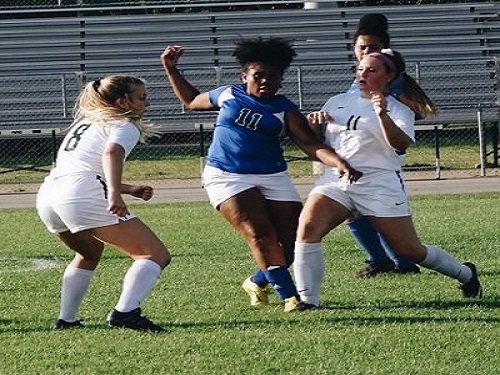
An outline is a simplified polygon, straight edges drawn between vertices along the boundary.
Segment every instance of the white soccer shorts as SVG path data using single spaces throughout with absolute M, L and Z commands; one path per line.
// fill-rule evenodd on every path
M 211 166 L 205 166 L 202 178 L 203 185 L 208 195 L 211 205 L 216 208 L 223 202 L 228 199 L 237 194 L 254 187 L 258 188 L 261 192 L 265 199 L 277 201 L 302 201 L 287 171 L 271 174 L 242 174 L 226 172 Z
M 120 218 L 112 214 L 107 210 L 108 202 L 106 198 L 106 184 L 102 178 L 93 174 L 74 174 L 61 177 L 53 177 L 49 175 L 42 184 L 37 195 L 36 206 L 40 217 L 50 232 L 57 233 L 68 231 L 75 233 L 88 229 L 101 227 L 116 224 L 120 221 L 127 221 L 136 216 L 132 214 Z
M 324 195 L 338 202 L 348 209 L 352 211 L 356 210 L 363 215 L 379 217 L 405 217 L 411 215 L 411 211 L 408 198 L 405 191 L 404 182 L 399 172 L 393 171 L 363 175 L 357 182 L 351 184 L 344 178 L 339 178 L 332 174 L 326 174 L 320 177 L 309 194 L 318 193 Z

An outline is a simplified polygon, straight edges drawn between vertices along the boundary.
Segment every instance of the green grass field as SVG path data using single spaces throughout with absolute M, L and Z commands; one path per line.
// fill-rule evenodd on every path
M 343 226 L 331 233 L 324 242 L 327 253 L 327 272 L 322 296 L 325 309 L 285 315 L 277 298 L 273 296 L 271 305 L 262 310 L 252 310 L 239 285 L 254 270 L 254 264 L 245 245 L 235 232 L 207 203 L 146 205 L 133 206 L 134 212 L 152 227 L 167 244 L 173 255 L 173 262 L 164 272 L 156 288 L 143 305 L 144 313 L 169 330 L 168 334 L 158 335 L 108 328 L 105 323 L 105 316 L 117 301 L 123 276 L 131 261 L 112 249 L 107 249 L 81 310 L 86 329 L 58 332 L 50 329 L 58 313 L 60 277 L 72 254 L 42 226 L 33 209 L 1 209 L 0 289 L 0 374 L 253 374 L 384 374 L 475 375 L 498 374 L 500 366 L 500 194 L 472 195 L 416 196 L 412 198 L 415 223 L 423 241 L 447 248 L 462 261 L 471 260 L 477 264 L 486 296 L 481 302 L 462 300 L 455 281 L 424 269 L 421 275 L 403 276 L 394 275 L 365 280 L 355 279 L 351 274 L 364 262 L 363 254 Z

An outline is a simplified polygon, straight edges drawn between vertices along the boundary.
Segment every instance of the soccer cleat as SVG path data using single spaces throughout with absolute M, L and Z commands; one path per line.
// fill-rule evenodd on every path
M 396 267 L 393 271 L 393 273 L 398 274 L 418 274 L 421 272 L 419 267 L 415 264 L 411 264 L 410 266 L 407 266 L 403 268 Z
M 472 273 L 472 277 L 469 281 L 465 283 L 460 285 L 461 292 L 464 298 L 476 298 L 480 299 L 483 298 L 483 292 L 478 276 L 477 272 L 476 267 L 473 263 L 467 262 L 462 264 L 471 269 Z
M 288 298 L 287 298 L 283 301 L 285 301 L 284 310 L 285 313 L 291 313 L 289 312 L 299 311 L 298 308 L 300 301 L 297 297 L 293 296 Z
M 84 326 L 81 322 L 81 320 L 77 320 L 73 322 L 69 322 L 62 319 L 57 319 L 54 324 L 53 329 L 56 330 L 61 330 L 77 328 L 83 328 Z
M 313 304 L 310 304 L 299 300 L 297 297 L 294 296 L 286 299 L 285 300 L 284 312 L 289 313 L 294 312 L 298 312 L 302 311 L 319 309 L 320 307 Z
M 264 287 L 260 287 L 251 280 L 251 276 L 244 281 L 242 287 L 246 293 L 250 296 L 250 304 L 255 307 L 263 307 L 269 304 L 269 300 L 268 296 L 273 290 L 269 285 Z
M 373 277 L 380 274 L 393 272 L 395 269 L 395 263 L 391 259 L 387 259 L 386 261 L 380 262 L 366 261 L 366 266 L 356 271 L 354 274 L 355 277 Z
M 107 318 L 107 322 L 109 326 L 113 327 L 122 328 L 128 328 L 133 330 L 150 332 L 159 333 L 166 332 L 165 329 L 155 324 L 147 318 L 141 315 L 141 308 L 139 307 L 129 312 L 120 312 L 114 309 L 110 312 Z

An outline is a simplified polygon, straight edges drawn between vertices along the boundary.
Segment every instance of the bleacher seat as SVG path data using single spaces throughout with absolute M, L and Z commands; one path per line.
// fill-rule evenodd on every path
M 328 97 L 347 88 L 354 78 L 352 44 L 352 36 L 361 15 L 375 11 L 388 15 L 392 45 L 406 56 L 409 73 L 416 77 L 442 109 L 435 121 L 469 120 L 478 104 L 496 101 L 498 90 L 492 57 L 500 54 L 500 2 L 438 5 L 332 8 L 261 11 L 212 12 L 170 14 L 95 16 L 86 15 L 48 18 L 0 19 L 0 77 L 0 110 L 3 115 L 0 119 L 0 127 L 67 126 L 76 95 L 84 83 L 111 73 L 132 73 L 147 79 L 152 104 L 147 116 L 167 130 L 192 129 L 195 122 L 214 121 L 214 113 L 191 113 L 182 107 L 165 82 L 159 56 L 166 44 L 181 44 L 187 48 L 179 66 L 200 91 L 239 80 L 239 69 L 231 55 L 234 40 L 241 36 L 278 36 L 292 39 L 298 55 L 285 77 L 283 92 L 298 104 L 303 111 L 318 109 Z M 487 115 L 495 116 L 493 108 Z

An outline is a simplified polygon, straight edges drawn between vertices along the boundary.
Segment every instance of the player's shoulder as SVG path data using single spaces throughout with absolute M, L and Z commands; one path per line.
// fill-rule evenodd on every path
M 141 130 L 139 125 L 127 119 L 112 121 L 105 124 L 106 132 L 109 134 L 114 134 L 117 136 L 135 137 L 140 135 Z
M 331 108 L 337 107 L 341 105 L 343 106 L 346 103 L 350 103 L 358 97 L 359 97 L 359 91 L 358 93 L 348 92 L 343 92 L 345 93 L 341 93 L 334 95 L 327 100 L 323 107 L 324 110 L 333 109 Z
M 219 86 L 214 88 L 209 91 L 209 96 L 212 98 L 217 98 L 221 96 L 222 95 L 226 95 L 233 96 L 233 93 L 239 95 L 243 93 L 239 85 L 235 84 L 227 84 L 229 85 L 225 85 Z
M 391 111 L 396 110 L 404 112 L 413 112 L 410 107 L 409 107 L 405 104 L 391 95 L 387 96 L 388 107 Z

